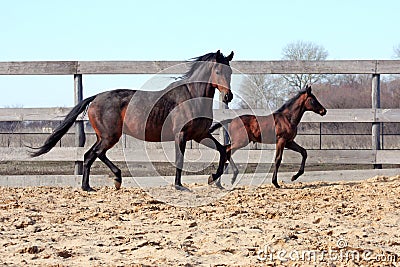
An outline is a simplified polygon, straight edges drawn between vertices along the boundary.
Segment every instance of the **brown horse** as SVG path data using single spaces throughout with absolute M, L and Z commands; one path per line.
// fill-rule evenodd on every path
M 163 90 L 159 91 L 145 91 L 120 89 L 104 92 L 85 99 L 75 106 L 62 122 L 47 139 L 44 144 L 31 154 L 34 158 L 50 151 L 74 123 L 79 114 L 87 110 L 89 120 L 95 131 L 97 139 L 96 143 L 84 154 L 84 164 L 82 184 L 82 189 L 86 191 L 92 191 L 89 182 L 89 174 L 92 163 L 98 158 L 109 167 L 116 177 L 114 183 L 118 190 L 122 184 L 121 170 L 112 163 L 106 156 L 106 152 L 118 142 L 123 132 L 141 140 L 153 142 L 175 141 L 176 156 L 175 161 L 176 165 L 175 188 L 181 190 L 187 190 L 182 186 L 181 177 L 186 141 L 193 140 L 215 148 L 220 152 L 220 164 L 216 174 L 212 174 L 212 181 L 217 180 L 222 175 L 224 164 L 227 159 L 225 149 L 209 132 L 213 117 L 212 104 L 216 87 L 223 95 L 223 100 L 226 104 L 231 101 L 233 97 L 230 86 L 232 71 L 229 64 L 233 57 L 233 52 L 226 58 L 219 50 L 215 53 L 210 53 L 193 59 L 190 69 L 177 81 L 172 83 Z
M 303 174 L 307 155 L 307 151 L 293 140 L 297 134 L 297 127 L 305 111 L 312 111 L 323 116 L 328 112 L 319 102 L 315 96 L 311 91 L 311 86 L 307 86 L 305 90 L 300 91 L 297 95 L 288 101 L 280 108 L 272 114 L 267 116 L 242 115 L 233 119 L 225 120 L 210 127 L 210 133 L 224 125 L 230 123 L 228 130 L 231 142 L 226 148 L 228 159 L 234 171 L 234 175 L 231 182 L 234 183 L 239 172 L 231 156 L 237 150 L 246 146 L 251 142 L 270 144 L 276 143 L 275 168 L 273 173 L 272 182 L 276 188 L 280 187 L 277 181 L 277 174 L 281 163 L 284 147 L 300 153 L 303 157 L 299 171 L 290 179 L 293 181 Z

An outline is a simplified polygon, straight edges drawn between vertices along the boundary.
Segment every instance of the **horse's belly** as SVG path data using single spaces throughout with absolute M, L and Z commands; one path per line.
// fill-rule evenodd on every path
M 128 134 L 128 135 L 140 140 L 151 142 L 157 142 L 174 141 L 175 139 L 175 135 L 170 127 L 157 127 L 149 126 L 143 127 L 145 126 L 139 127 L 129 127 L 125 125 L 124 130 L 123 128 L 124 133 Z

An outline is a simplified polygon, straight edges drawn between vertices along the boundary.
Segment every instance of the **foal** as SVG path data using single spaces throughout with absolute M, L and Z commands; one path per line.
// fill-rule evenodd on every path
M 259 143 L 270 144 L 276 143 L 275 166 L 272 178 L 272 182 L 276 188 L 280 188 L 277 179 L 277 175 L 282 159 L 283 151 L 285 147 L 294 151 L 299 152 L 302 156 L 302 161 L 299 171 L 293 176 L 291 180 L 295 180 L 304 173 L 304 168 L 307 156 L 307 151 L 293 140 L 297 134 L 297 127 L 305 111 L 312 111 L 323 116 L 328 112 L 319 102 L 315 96 L 311 91 L 311 86 L 306 86 L 306 89 L 302 90 L 294 97 L 285 103 L 283 106 L 273 113 L 267 116 L 242 115 L 233 119 L 228 119 L 214 125 L 209 129 L 211 133 L 226 123 L 230 123 L 228 128 L 231 144 L 226 146 L 227 155 L 234 172 L 231 182 L 233 185 L 239 172 L 237 167 L 231 157 L 235 151 L 248 145 L 251 141 Z

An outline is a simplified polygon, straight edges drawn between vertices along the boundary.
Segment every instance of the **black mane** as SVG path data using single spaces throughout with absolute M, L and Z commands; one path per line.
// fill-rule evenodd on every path
M 289 107 L 294 104 L 294 103 L 302 94 L 307 93 L 306 89 L 304 89 L 300 91 L 293 97 L 286 102 L 277 110 L 274 112 L 281 112 L 288 108 Z
M 202 62 L 209 61 L 218 61 L 217 58 L 217 53 L 213 52 L 200 56 L 189 59 L 190 65 L 190 69 L 184 74 L 179 78 L 182 80 L 184 80 L 190 78 L 193 74 L 194 72 L 199 66 Z M 221 53 L 220 52 L 220 57 L 221 59 L 225 59 L 225 56 Z M 229 61 L 228 60 L 226 64 L 229 65 Z

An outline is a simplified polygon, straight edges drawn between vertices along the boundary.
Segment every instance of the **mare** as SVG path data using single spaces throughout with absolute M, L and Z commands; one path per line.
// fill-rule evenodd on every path
M 302 158 L 300 169 L 291 179 L 293 181 L 303 174 L 307 156 L 307 152 L 304 148 L 297 144 L 294 140 L 297 134 L 297 127 L 300 122 L 303 115 L 306 111 L 312 111 L 323 116 L 328 112 L 320 103 L 311 91 L 311 86 L 307 85 L 305 89 L 301 90 L 298 94 L 288 101 L 276 111 L 267 116 L 243 115 L 235 118 L 222 121 L 214 125 L 210 129 L 210 133 L 223 126 L 229 123 L 228 131 L 231 142 L 226 148 L 227 156 L 234 172 L 231 183 L 234 183 L 239 172 L 231 156 L 237 150 L 246 146 L 251 142 L 270 144 L 276 144 L 275 163 L 272 181 L 276 188 L 280 187 L 277 181 L 277 175 L 281 162 L 284 148 L 292 150 L 301 154 Z
M 190 68 L 180 79 L 172 83 L 162 90 L 158 91 L 147 91 L 123 89 L 117 89 L 105 92 L 86 98 L 74 107 L 61 123 L 47 139 L 42 146 L 35 149 L 31 156 L 36 157 L 50 151 L 74 123 L 80 113 L 87 112 L 91 124 L 96 134 L 97 140 L 94 144 L 84 155 L 83 168 L 82 189 L 86 191 L 93 191 L 89 183 L 90 168 L 97 157 L 109 167 L 115 176 L 114 182 L 116 189 L 120 189 L 122 181 L 121 170 L 107 158 L 106 152 L 118 142 L 123 132 L 140 140 L 152 142 L 175 141 L 175 162 L 176 166 L 175 188 L 179 190 L 189 190 L 181 184 L 181 174 L 183 165 L 186 142 L 191 139 L 217 149 L 220 154 L 220 163 L 216 173 L 210 176 L 209 183 L 216 181 L 223 173 L 224 164 L 227 159 L 225 147 L 220 144 L 209 132 L 213 120 L 212 105 L 216 88 L 223 94 L 223 102 L 229 103 L 233 97 L 230 86 L 232 71 L 230 67 L 230 62 L 233 57 L 233 52 L 228 56 L 224 56 L 219 50 L 215 53 L 210 53 L 194 58 L 190 62 Z

